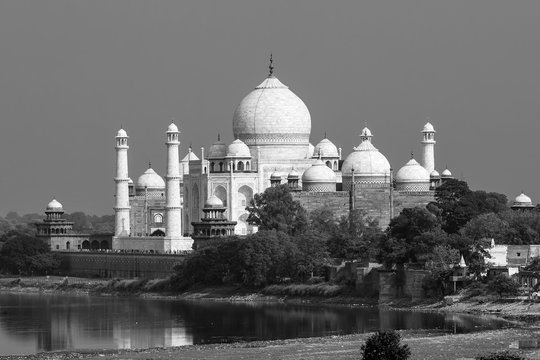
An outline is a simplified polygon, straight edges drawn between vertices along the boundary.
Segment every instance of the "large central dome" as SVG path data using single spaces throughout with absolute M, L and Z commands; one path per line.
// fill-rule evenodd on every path
M 301 159 L 306 157 L 311 129 L 311 119 L 309 111 L 304 102 L 275 77 L 271 75 L 245 97 L 236 108 L 233 119 L 233 130 L 235 138 L 240 139 L 252 149 L 252 154 L 255 156 L 262 151 L 259 158 L 264 159 L 276 158 L 279 154 L 270 149 L 278 145 L 286 152 L 289 159 L 294 158 Z

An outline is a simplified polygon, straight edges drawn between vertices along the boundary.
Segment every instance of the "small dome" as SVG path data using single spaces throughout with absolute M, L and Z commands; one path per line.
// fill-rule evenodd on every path
M 222 141 L 218 139 L 218 141 L 211 145 L 207 154 L 206 153 L 206 158 L 209 159 L 221 159 L 226 157 L 227 155 L 227 145 Z
M 430 122 L 427 122 L 424 126 L 422 132 L 435 132 L 435 130 L 433 126 Z
M 452 177 L 452 174 L 449 169 L 446 169 L 442 172 L 441 177 L 444 178 L 448 178 Z
M 430 173 L 430 178 L 440 178 L 440 175 L 438 171 L 434 170 Z
M 128 137 L 128 136 L 125 130 L 124 129 L 120 129 L 117 133 L 116 137 Z
M 336 176 L 333 170 L 326 166 L 321 160 L 317 160 L 316 163 L 309 168 L 303 173 L 302 178 L 302 187 L 303 191 L 318 192 L 329 192 L 336 191 Z
M 321 160 L 317 160 L 316 163 L 309 168 L 303 173 L 302 178 L 302 183 L 309 182 L 336 182 L 336 176 L 334 171 L 324 164 Z
M 288 174 L 287 178 L 290 179 L 297 179 L 301 176 L 300 175 L 295 169 L 292 169 L 290 173 Z
M 63 208 L 62 204 L 60 203 L 55 199 L 53 199 L 53 200 L 49 202 L 47 206 L 47 210 L 62 210 Z
M 425 182 L 429 183 L 430 175 L 425 168 L 424 168 L 414 159 L 410 159 L 396 174 L 395 179 L 397 183 L 412 182 Z
M 178 127 L 173 123 L 172 123 L 168 126 L 167 130 L 168 134 L 170 132 L 179 132 Z
M 347 156 L 342 166 L 342 172 L 344 177 L 352 177 L 352 170 L 354 169 L 355 176 L 362 177 L 368 182 L 370 178 L 375 182 L 389 182 L 390 165 L 386 157 L 368 140 L 364 140 L 358 147 L 355 147 L 353 152 Z M 371 134 L 367 128 L 365 130 Z M 371 135 L 365 135 L 366 137 Z
M 338 150 L 336 146 L 335 146 L 329 139 L 325 138 L 319 142 L 314 148 L 313 157 L 318 157 L 320 153 L 321 157 L 339 157 Z
M 277 171 L 277 170 L 273 172 L 270 177 L 271 180 L 281 180 L 281 176 Z
M 165 188 L 165 183 L 162 177 L 157 174 L 152 168 L 148 168 L 138 179 L 137 182 L 137 187 L 142 188 Z
M 429 191 L 430 187 L 430 175 L 427 170 L 423 167 L 414 159 L 410 159 L 396 174 L 395 178 L 396 182 L 396 189 L 401 191 L 418 192 Z
M 220 208 L 224 207 L 224 205 L 221 199 L 214 195 L 211 196 L 211 197 L 207 199 L 204 205 L 205 208 Z
M 523 193 L 522 193 L 516 197 L 514 201 L 514 206 L 532 206 L 532 199 Z
M 248 147 L 244 142 L 239 139 L 234 140 L 228 147 L 226 156 L 229 157 L 251 157 L 251 155 L 250 151 Z

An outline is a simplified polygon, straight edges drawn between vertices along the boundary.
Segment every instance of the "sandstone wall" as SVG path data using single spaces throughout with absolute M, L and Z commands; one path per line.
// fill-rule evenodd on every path
M 115 278 L 164 278 L 172 274 L 174 266 L 182 263 L 185 259 L 185 255 L 168 255 L 120 253 L 82 252 L 61 252 L 60 254 L 62 261 L 62 274 L 76 276 Z
M 338 219 L 349 214 L 349 207 L 350 197 L 348 192 L 294 192 L 292 193 L 294 200 L 298 200 L 308 213 L 320 208 L 324 208 L 333 212 L 335 218 Z

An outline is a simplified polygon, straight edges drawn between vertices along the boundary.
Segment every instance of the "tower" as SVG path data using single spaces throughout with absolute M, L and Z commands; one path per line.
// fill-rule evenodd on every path
M 128 160 L 128 156 L 127 152 L 129 148 L 128 143 L 128 136 L 125 130 L 120 129 L 116 136 L 116 176 L 114 180 L 116 184 L 116 201 L 114 209 L 115 211 L 115 236 L 130 236 L 130 215 L 129 192 Z
M 221 200 L 217 196 L 213 195 L 204 203 L 203 216 L 198 222 L 192 222 L 194 230 L 192 237 L 194 240 L 193 248 L 197 250 L 207 246 L 212 240 L 216 241 L 234 235 L 234 230 L 237 223 L 236 221 L 229 221 L 225 215 L 226 208 Z
M 180 133 L 177 126 L 172 122 L 167 129 L 166 133 L 167 139 L 166 143 L 167 149 L 167 163 L 166 186 L 166 205 L 165 209 L 166 215 L 166 239 L 171 240 L 176 240 L 180 239 L 182 235 L 181 216 L 180 180 L 179 157 L 179 147 L 180 143 L 179 138 Z
M 435 169 L 434 146 L 436 142 L 434 138 L 435 132 L 434 127 L 428 121 L 424 127 L 422 131 L 423 136 L 422 143 L 423 147 L 422 152 L 422 166 L 430 173 Z

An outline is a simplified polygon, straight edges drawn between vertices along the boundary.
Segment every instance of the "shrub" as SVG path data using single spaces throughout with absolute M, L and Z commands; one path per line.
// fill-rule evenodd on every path
M 301 297 L 305 296 L 320 297 L 334 297 L 340 295 L 344 291 L 344 287 L 339 285 L 332 285 L 323 283 L 321 284 L 312 285 L 306 284 L 275 285 L 270 285 L 264 288 L 262 292 L 267 295 L 284 296 L 294 296 Z
M 510 296 L 514 296 L 518 294 L 520 285 L 516 282 L 507 276 L 503 274 L 499 274 L 492 279 L 489 283 L 489 287 L 501 297 L 505 294 Z
M 407 344 L 401 344 L 401 336 L 394 330 L 391 331 L 379 332 L 369 337 L 366 341 L 366 343 L 361 346 L 362 358 L 364 360 L 408 360 L 412 354 Z
M 465 299 L 469 299 L 475 297 L 481 296 L 485 296 L 488 292 L 487 285 L 482 283 L 478 281 L 474 281 L 467 287 L 463 297 Z
M 525 358 L 521 356 L 516 354 L 512 354 L 507 351 L 503 351 L 503 352 L 492 353 L 487 355 L 478 356 L 474 359 L 477 360 L 525 360 Z

